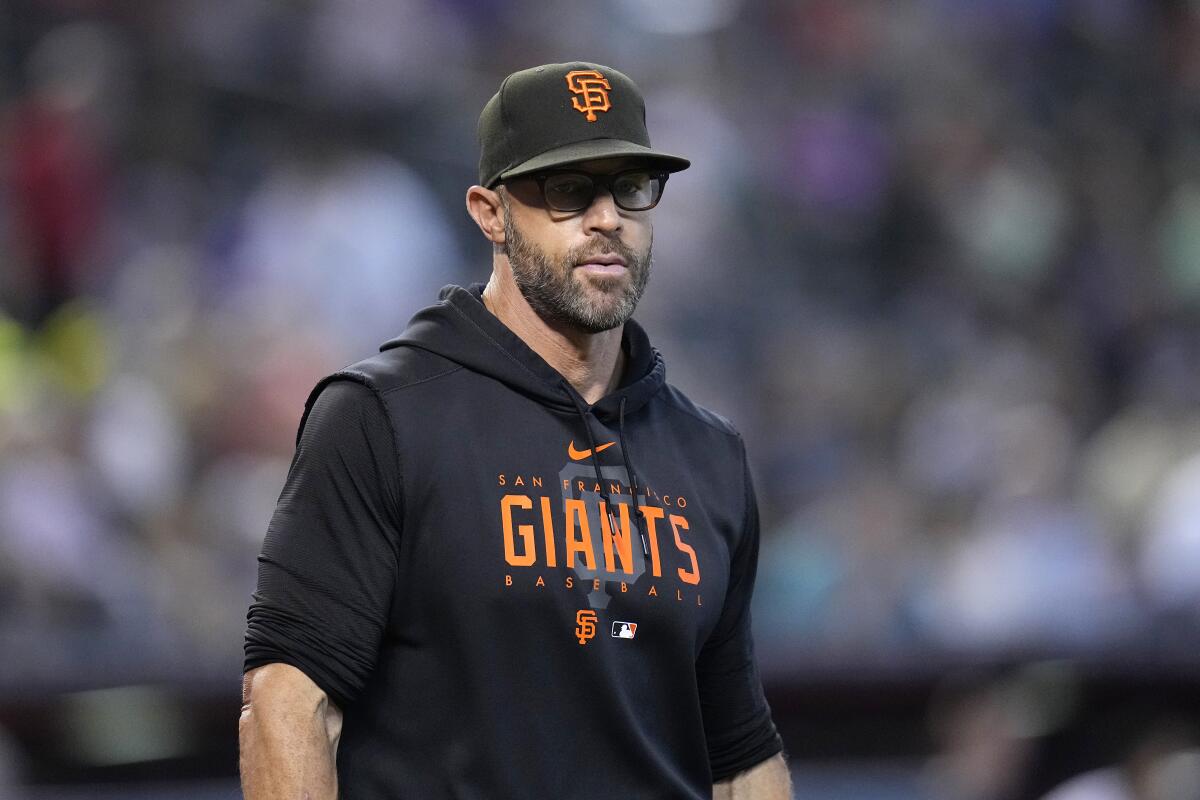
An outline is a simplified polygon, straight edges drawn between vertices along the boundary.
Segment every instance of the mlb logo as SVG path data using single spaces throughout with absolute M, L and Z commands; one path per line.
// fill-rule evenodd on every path
M 633 639 L 636 635 L 637 623 L 622 621 L 614 621 L 612 625 L 612 638 Z

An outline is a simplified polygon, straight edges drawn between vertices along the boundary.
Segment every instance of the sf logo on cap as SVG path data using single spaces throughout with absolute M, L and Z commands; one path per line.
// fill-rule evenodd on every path
M 575 110 L 585 114 L 588 122 L 595 122 L 597 118 L 595 113 L 608 111 L 611 107 L 607 90 L 611 89 L 609 82 L 602 74 L 594 70 L 577 70 L 567 73 L 565 77 L 569 90 L 577 96 L 572 98 L 572 105 Z

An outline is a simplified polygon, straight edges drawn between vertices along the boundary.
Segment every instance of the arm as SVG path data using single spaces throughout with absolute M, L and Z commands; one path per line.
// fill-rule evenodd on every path
M 248 614 L 243 705 L 239 729 L 243 787 L 248 800 L 332 800 L 340 787 L 335 772 L 343 709 L 349 709 L 375 667 L 395 583 L 395 545 L 399 536 L 395 447 L 384 411 L 375 395 L 359 384 L 342 381 L 329 385 L 317 397 L 302 428 L 299 446 L 259 556 L 259 582 Z
M 789 772 L 781 752 L 728 779 L 714 784 L 713 800 L 788 800 L 792 797 Z
M 240 768 L 243 792 L 246 800 L 333 800 L 337 797 L 336 756 L 342 721 L 341 713 L 322 690 L 300 670 L 284 663 L 273 663 L 252 670 L 244 675 L 242 711 L 239 722 Z
M 716 800 L 773 800 L 790 797 L 788 774 L 781 752 L 783 748 L 766 700 L 755 660 L 750 612 L 758 560 L 759 524 L 754 490 L 743 450 L 742 461 L 744 480 L 743 534 L 731 552 L 729 584 L 720 618 L 696 660 L 696 676 Z

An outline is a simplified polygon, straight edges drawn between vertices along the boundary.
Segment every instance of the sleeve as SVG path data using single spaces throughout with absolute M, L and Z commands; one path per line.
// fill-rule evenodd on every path
M 392 599 L 400 531 L 400 478 L 394 436 L 381 400 L 372 389 L 354 381 L 335 380 L 318 389 L 300 429 L 296 453 L 265 538 L 259 561 L 258 583 L 247 617 L 244 671 L 273 662 L 285 662 L 303 671 L 342 709 L 358 696 L 375 664 Z
M 712 633 L 702 648 L 696 666 L 703 722 L 714 782 L 726 779 L 782 751 L 782 745 L 765 698 L 754 655 L 750 609 L 757 566 L 759 543 L 759 525 L 756 499 L 743 447 L 742 453 L 745 501 L 743 534 L 731 559 L 731 574 L 722 613 Z

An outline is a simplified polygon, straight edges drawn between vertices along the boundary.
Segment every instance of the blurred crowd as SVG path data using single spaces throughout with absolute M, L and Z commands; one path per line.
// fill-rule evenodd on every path
M 133 679 L 236 679 L 257 551 L 288 466 L 303 400 L 319 376 L 371 353 L 446 283 L 485 280 L 491 254 L 463 212 L 463 191 L 475 180 L 477 113 L 507 72 L 537 63 L 582 58 L 618 66 L 643 87 L 654 144 L 691 157 L 695 167 L 672 178 L 657 213 L 654 276 L 637 316 L 666 358 L 669 380 L 735 422 L 748 439 L 765 526 L 756 617 L 765 657 L 778 669 L 808 663 L 860 666 L 934 654 L 1118 656 L 1129 644 L 1194 663 L 1200 628 L 1200 3 L 1133 0 L 602 0 L 589 4 L 471 0 L 160 0 L 12 0 L 0 7 L 0 645 L 0 687 Z

